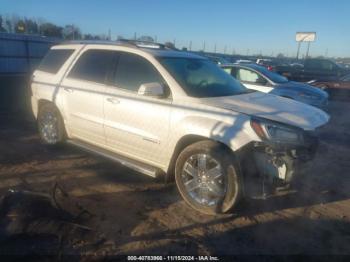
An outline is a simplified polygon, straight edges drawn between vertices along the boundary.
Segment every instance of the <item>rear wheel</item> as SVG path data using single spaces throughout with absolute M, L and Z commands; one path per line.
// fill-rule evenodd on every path
M 234 160 L 233 155 L 222 145 L 213 141 L 202 141 L 191 145 L 184 149 L 180 154 L 177 160 L 175 170 L 175 175 L 176 183 L 180 193 L 186 202 L 193 208 L 203 213 L 210 214 L 215 214 L 228 212 L 238 203 L 242 191 L 240 178 L 237 165 Z
M 65 131 L 63 120 L 57 108 L 53 104 L 47 103 L 40 106 L 38 116 L 38 128 L 39 134 L 41 139 L 44 144 L 52 145 L 56 145 L 61 143 L 65 141 L 66 136 Z

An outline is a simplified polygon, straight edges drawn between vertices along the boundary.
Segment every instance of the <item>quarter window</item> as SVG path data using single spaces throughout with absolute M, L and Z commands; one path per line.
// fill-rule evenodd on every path
M 114 84 L 119 88 L 125 89 L 131 91 L 137 92 L 139 88 L 142 84 L 148 83 L 157 82 L 161 84 L 164 83 L 161 76 L 152 64 L 145 59 L 137 55 L 129 53 L 121 53 L 119 57 L 118 65 L 117 70 L 114 77 Z
M 88 50 L 82 54 L 70 72 L 68 77 L 80 79 L 94 82 L 99 83 L 104 83 L 107 75 L 109 71 L 113 66 L 113 64 L 116 53 L 115 51 L 103 50 Z
M 51 49 L 46 55 L 41 62 L 38 68 L 38 70 L 54 74 L 56 74 L 68 58 L 74 51 L 74 49 Z

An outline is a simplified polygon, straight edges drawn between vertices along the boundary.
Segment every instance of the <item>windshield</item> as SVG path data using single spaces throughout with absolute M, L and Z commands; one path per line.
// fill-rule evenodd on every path
M 159 59 L 162 64 L 178 82 L 189 96 L 202 98 L 203 97 L 210 97 L 229 96 L 247 93 L 250 91 L 220 68 L 209 60 L 204 59 L 186 58 L 160 57 Z
M 285 77 L 269 70 L 264 67 L 259 67 L 258 71 L 260 72 L 272 81 L 279 84 L 283 83 L 287 83 L 289 80 Z

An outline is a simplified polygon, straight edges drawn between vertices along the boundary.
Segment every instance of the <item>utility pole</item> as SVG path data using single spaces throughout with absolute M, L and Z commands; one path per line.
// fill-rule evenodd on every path
M 157 35 L 155 35 L 154 38 L 154 42 L 157 43 Z
M 135 31 L 134 33 L 134 39 L 135 41 L 137 37 L 137 33 Z
M 227 46 L 225 44 L 224 49 L 224 54 L 226 54 L 226 52 Z
M 216 53 L 216 44 L 215 42 L 214 49 L 214 53 Z
M 204 40 L 203 45 L 203 52 L 205 52 L 205 50 L 206 44 Z
M 176 40 L 174 37 L 173 44 L 175 48 Z
M 325 57 L 328 57 L 328 48 L 326 48 L 325 55 Z
M 299 59 L 299 55 L 300 51 L 301 41 L 299 41 L 298 44 L 297 54 L 296 59 L 298 60 Z
M 192 47 L 192 41 L 190 39 L 189 46 L 189 51 L 191 51 Z
M 109 29 L 108 32 L 108 39 L 110 42 L 111 38 L 111 29 Z

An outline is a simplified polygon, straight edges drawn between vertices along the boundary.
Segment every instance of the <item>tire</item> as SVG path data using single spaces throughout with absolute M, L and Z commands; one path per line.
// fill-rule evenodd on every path
M 180 154 L 176 162 L 175 169 L 175 178 L 178 189 L 181 195 L 188 205 L 202 213 L 213 215 L 222 213 L 226 213 L 230 211 L 236 206 L 240 199 L 242 194 L 242 184 L 238 166 L 231 152 L 221 144 L 213 141 L 200 141 L 185 148 Z M 194 171 L 191 176 L 188 170 Z M 206 168 L 202 169 L 204 165 Z M 201 194 L 202 198 L 199 197 Z
M 50 103 L 46 103 L 39 107 L 38 119 L 37 119 L 39 135 L 42 142 L 47 145 L 58 145 L 64 143 L 66 139 L 66 134 L 63 120 L 60 113 L 56 107 L 56 106 Z

